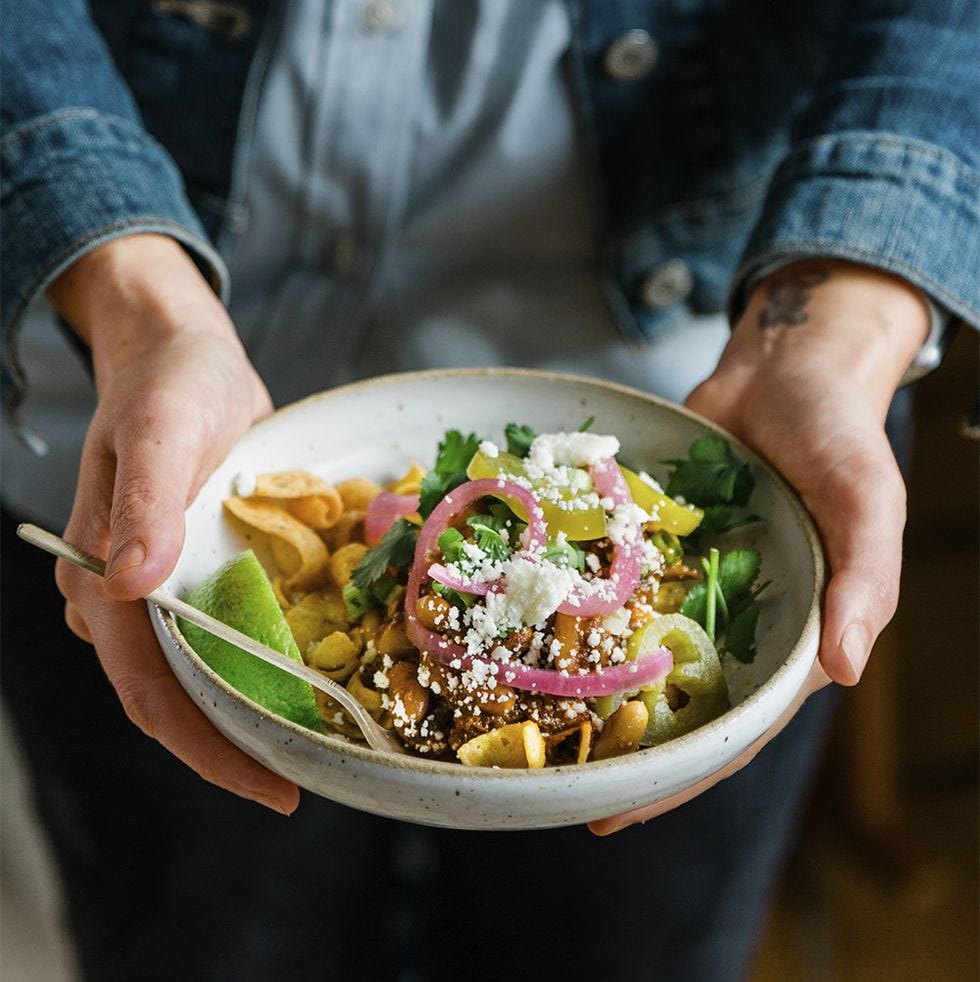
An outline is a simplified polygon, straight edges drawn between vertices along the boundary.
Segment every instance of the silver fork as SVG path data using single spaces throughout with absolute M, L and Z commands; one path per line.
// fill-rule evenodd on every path
M 328 695 L 346 709 L 353 718 L 369 746 L 376 751 L 404 755 L 406 750 L 392 733 L 379 725 L 347 689 L 303 664 L 292 660 L 275 650 L 262 644 L 161 589 L 157 589 L 146 595 L 145 599 L 274 666 L 304 681 Z M 104 576 L 105 567 L 102 560 L 79 549 L 58 536 L 32 524 L 25 523 L 18 526 L 17 533 L 24 540 L 52 554 L 100 576 Z

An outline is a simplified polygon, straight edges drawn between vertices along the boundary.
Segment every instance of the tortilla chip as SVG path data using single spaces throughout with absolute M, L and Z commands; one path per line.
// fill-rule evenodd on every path
M 274 594 L 280 607 L 283 611 L 287 610 L 292 604 L 283 587 L 283 578 L 280 576 L 273 576 L 271 580 Z
M 352 542 L 363 542 L 364 534 L 363 524 L 365 513 L 359 510 L 346 510 L 331 528 L 324 530 L 322 535 L 329 548 L 336 550 Z
M 268 535 L 271 549 L 278 565 L 287 578 L 283 585 L 287 592 L 296 589 L 309 589 L 324 583 L 328 575 L 327 566 L 329 555 L 326 546 L 317 534 L 278 504 L 253 498 L 246 499 L 234 496 L 225 500 L 224 505 L 229 512 L 246 524 Z
M 388 485 L 387 490 L 392 493 L 402 495 L 420 494 L 421 482 L 426 472 L 424 468 L 416 462 L 413 462 L 411 466 L 404 476 Z
M 335 632 L 346 632 L 350 624 L 341 595 L 335 591 L 317 591 L 305 595 L 299 602 L 285 612 L 285 618 L 300 651 L 305 657 L 310 647 Z
M 350 510 L 365 512 L 371 500 L 383 491 L 382 487 L 374 482 L 364 478 L 354 478 L 337 483 L 336 489 L 341 497 L 345 511 Z
M 317 529 L 329 528 L 338 521 L 344 509 L 342 498 L 335 487 L 313 474 L 300 470 L 257 475 L 253 497 L 275 499 L 282 502 L 291 514 L 309 527 Z

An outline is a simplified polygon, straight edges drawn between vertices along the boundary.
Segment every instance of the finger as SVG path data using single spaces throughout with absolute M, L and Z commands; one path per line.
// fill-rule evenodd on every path
M 883 435 L 877 448 L 851 456 L 835 469 L 819 494 L 803 496 L 823 536 L 831 573 L 824 603 L 820 660 L 829 677 L 840 684 L 851 685 L 858 683 L 876 639 L 894 614 L 898 601 L 902 556 L 902 535 L 906 514 L 905 487 Z
M 69 602 L 65 603 L 65 621 L 70 630 L 78 637 L 89 644 L 93 644 L 93 639 L 84 618 L 81 614 L 76 606 Z
M 89 431 L 83 448 L 78 484 L 70 518 L 64 533 L 65 540 L 102 559 L 106 557 L 109 547 L 109 512 L 115 468 L 114 459 L 94 428 Z M 101 594 L 103 589 L 95 576 L 60 558 L 55 565 L 55 580 L 60 591 L 67 601 L 75 606 L 77 614 L 84 619 L 83 611 L 89 604 L 81 599 L 96 590 Z
M 117 440 L 116 467 L 109 520 L 111 543 L 106 569 L 105 593 L 114 600 L 132 600 L 144 596 L 160 585 L 172 572 L 182 548 L 184 536 L 184 512 L 201 470 L 201 452 L 195 426 L 189 421 L 149 414 L 137 424 L 137 432 L 122 431 Z
M 239 749 L 212 725 L 181 687 L 161 651 L 142 602 L 123 603 L 103 599 L 87 619 L 104 668 L 128 716 L 145 734 L 156 740 L 206 780 L 246 798 L 257 801 L 286 815 L 298 806 L 299 791 L 296 785 L 273 773 Z

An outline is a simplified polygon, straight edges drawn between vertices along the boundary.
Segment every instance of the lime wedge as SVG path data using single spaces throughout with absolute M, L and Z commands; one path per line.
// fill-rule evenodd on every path
M 186 598 L 190 604 L 298 662 L 302 662 L 301 655 L 275 596 L 267 574 L 252 551 L 247 550 L 223 565 Z M 179 618 L 179 628 L 188 642 L 207 665 L 242 694 L 274 713 L 306 727 L 322 732 L 323 726 L 311 686 L 196 626 Z
M 629 659 L 638 658 L 662 645 L 670 649 L 674 657 L 674 667 L 664 680 L 641 691 L 639 696 L 647 706 L 650 719 L 641 744 L 649 746 L 659 744 L 689 732 L 720 716 L 731 705 L 728 689 L 717 651 L 702 627 L 696 622 L 680 614 L 669 614 L 655 618 L 630 637 L 627 650 Z

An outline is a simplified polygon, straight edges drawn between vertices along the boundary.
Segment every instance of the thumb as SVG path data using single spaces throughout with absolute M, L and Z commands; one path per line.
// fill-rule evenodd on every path
M 157 587 L 169 576 L 177 562 L 184 540 L 184 512 L 195 484 L 198 471 L 195 455 L 168 442 L 150 438 L 124 446 L 117 457 L 115 479 L 109 523 L 111 547 L 106 566 L 105 592 L 113 599 L 123 601 L 139 599 Z
M 841 684 L 852 685 L 859 681 L 875 641 L 893 615 L 897 605 L 902 561 L 902 532 L 905 520 L 905 487 L 882 434 L 877 452 L 868 452 L 838 468 L 817 497 L 804 496 L 824 537 L 831 573 L 825 599 L 820 661 L 830 678 Z

